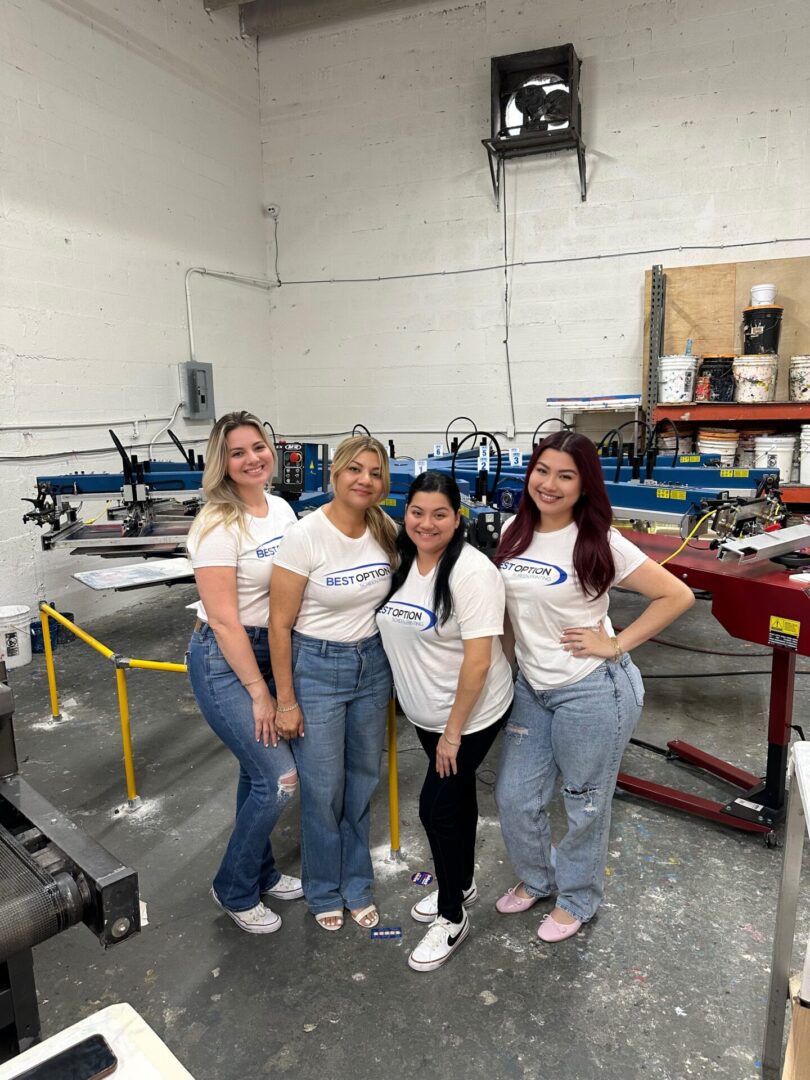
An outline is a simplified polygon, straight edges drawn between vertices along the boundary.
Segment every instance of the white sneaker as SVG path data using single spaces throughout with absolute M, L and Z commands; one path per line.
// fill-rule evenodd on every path
M 212 887 L 210 894 L 215 903 L 245 931 L 249 933 L 260 934 L 266 934 L 274 932 L 281 928 L 282 922 L 280 917 L 261 902 L 249 909 L 242 911 L 234 911 L 226 907 L 222 903 Z
M 426 896 L 411 908 L 411 916 L 416 922 L 432 923 L 438 914 L 438 889 L 426 895 Z M 462 901 L 464 908 L 469 908 L 478 900 L 479 896 L 475 879 L 471 886 L 463 892 Z
M 272 888 L 263 892 L 261 897 L 263 901 L 268 898 L 286 901 L 302 898 L 304 894 L 302 883 L 300 878 L 284 874 L 281 874 L 280 878 Z
M 432 971 L 442 965 L 465 939 L 469 932 L 470 922 L 466 910 L 464 910 L 462 923 L 454 924 L 441 916 L 437 917 L 420 943 L 408 956 L 408 966 L 417 971 Z

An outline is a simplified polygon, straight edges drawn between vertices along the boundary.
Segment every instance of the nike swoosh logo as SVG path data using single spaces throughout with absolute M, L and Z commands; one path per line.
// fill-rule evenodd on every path
M 451 946 L 455 945 L 455 944 L 462 935 L 463 928 L 455 937 L 448 935 L 448 945 Z

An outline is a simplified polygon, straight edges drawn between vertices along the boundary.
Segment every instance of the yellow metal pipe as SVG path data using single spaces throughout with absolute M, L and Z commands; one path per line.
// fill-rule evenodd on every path
M 388 749 L 390 844 L 392 857 L 398 855 L 400 850 L 399 815 L 398 775 L 397 764 L 397 746 L 396 703 L 392 697 L 388 706 Z
M 55 721 L 61 719 L 52 646 L 50 633 L 49 618 L 44 606 L 41 610 L 41 621 L 48 682 L 52 717 Z
M 116 674 L 120 719 L 128 799 L 130 807 L 134 809 L 140 802 L 136 787 L 131 738 L 126 673 L 122 668 L 116 668 Z
M 151 661 L 135 659 L 129 659 L 126 666 L 139 669 L 165 671 L 187 673 L 187 665 L 178 663 Z
M 108 659 L 112 658 L 114 655 L 113 651 L 109 649 L 49 605 L 41 602 L 40 607 L 40 612 L 55 619 L 82 640 Z

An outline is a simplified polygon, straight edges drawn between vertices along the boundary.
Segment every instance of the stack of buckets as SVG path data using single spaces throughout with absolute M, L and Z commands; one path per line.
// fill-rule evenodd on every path
M 775 284 L 764 284 L 751 287 L 751 306 L 743 311 L 743 355 L 734 359 L 733 366 L 735 389 L 734 401 L 744 403 L 757 403 L 773 401 L 775 397 L 778 369 L 778 346 L 783 308 L 773 303 L 777 292 Z
M 697 363 L 697 357 L 690 355 L 671 355 L 660 357 L 658 363 L 658 402 L 662 404 L 675 404 L 694 401 Z
M 701 454 L 705 454 L 719 457 L 720 465 L 732 467 L 735 463 L 738 444 L 738 434 L 736 430 L 699 428 L 698 433 L 697 451 Z

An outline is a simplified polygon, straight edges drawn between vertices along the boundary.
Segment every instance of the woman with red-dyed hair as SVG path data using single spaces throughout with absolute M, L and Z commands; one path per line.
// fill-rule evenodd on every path
M 640 674 L 628 652 L 657 634 L 695 602 L 690 589 L 611 527 L 612 514 L 596 449 L 587 437 L 566 431 L 552 434 L 540 443 L 530 459 L 519 510 L 503 532 L 495 559 L 505 580 L 507 608 L 519 670 L 512 714 L 507 724 L 496 793 L 504 839 L 519 882 L 498 900 L 496 907 L 503 915 L 526 911 L 540 898 L 556 895 L 556 905 L 539 926 L 538 937 L 552 943 L 571 937 L 594 915 L 602 899 L 612 799 L 622 754 L 640 715 L 644 691 Z M 609 587 L 619 583 L 651 600 L 640 616 L 616 636 L 608 617 Z M 569 828 L 557 847 L 554 865 L 547 809 L 560 779 Z

